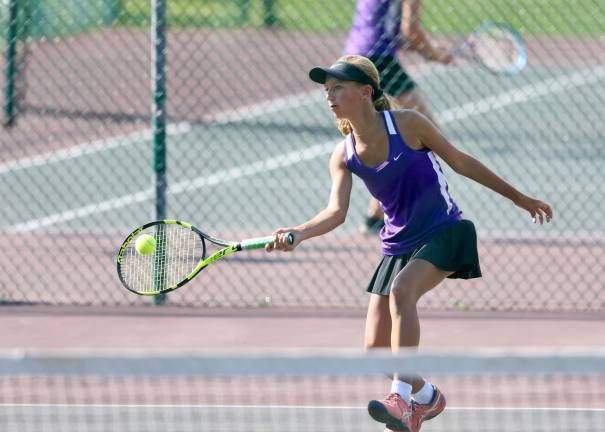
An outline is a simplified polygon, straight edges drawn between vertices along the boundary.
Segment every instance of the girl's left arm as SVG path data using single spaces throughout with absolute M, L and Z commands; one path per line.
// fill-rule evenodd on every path
M 527 196 L 502 179 L 478 160 L 458 149 L 448 141 L 428 119 L 419 113 L 413 121 L 413 126 L 419 141 L 419 145 L 430 149 L 448 164 L 455 172 L 471 179 L 485 186 L 509 199 L 515 204 L 529 212 L 534 223 L 550 222 L 553 216 L 553 211 L 548 204 L 540 200 Z

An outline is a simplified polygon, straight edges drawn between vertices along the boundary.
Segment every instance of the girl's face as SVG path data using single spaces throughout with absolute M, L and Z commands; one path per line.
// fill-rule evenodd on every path
M 350 81 L 342 81 L 335 78 L 328 77 L 325 83 L 325 97 L 331 110 L 337 118 L 349 118 L 349 116 L 352 112 L 357 111 L 360 104 L 364 97 L 363 86 L 356 82 Z

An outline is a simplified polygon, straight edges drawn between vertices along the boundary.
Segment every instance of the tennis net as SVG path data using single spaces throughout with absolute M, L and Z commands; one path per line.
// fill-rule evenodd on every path
M 381 426 L 369 417 L 365 408 L 369 399 L 382 398 L 390 388 L 388 372 L 420 372 L 440 388 L 447 397 L 448 405 L 444 413 L 421 426 L 423 431 L 508 431 L 605 431 L 605 351 L 575 352 L 484 352 L 470 354 L 432 353 L 391 355 L 387 353 L 296 353 L 224 354 L 182 353 L 171 355 L 151 353 L 39 353 L 5 352 L 0 355 L 0 429 L 9 432 L 50 431 L 146 431 L 254 431 L 382 431 Z

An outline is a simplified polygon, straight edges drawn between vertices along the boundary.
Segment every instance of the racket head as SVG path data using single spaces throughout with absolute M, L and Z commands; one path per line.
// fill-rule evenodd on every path
M 474 60 L 476 61 L 489 71 L 495 74 L 501 74 L 512 75 L 521 72 L 525 67 L 527 63 L 527 56 L 525 42 L 522 36 L 518 31 L 508 24 L 502 22 L 490 21 L 486 21 L 476 30 L 472 33 L 467 42 L 472 50 Z
M 117 272 L 120 280 L 125 288 L 137 294 L 151 296 L 165 293 L 176 289 L 190 281 L 187 277 L 206 256 L 206 246 L 205 239 L 220 245 L 229 245 L 229 243 L 208 236 L 188 223 L 176 220 L 160 220 L 147 223 L 137 228 L 128 235 L 122 244 L 117 255 Z M 154 252 L 148 255 L 140 255 L 135 248 L 136 239 L 142 234 L 148 234 L 154 237 L 156 241 L 156 246 Z

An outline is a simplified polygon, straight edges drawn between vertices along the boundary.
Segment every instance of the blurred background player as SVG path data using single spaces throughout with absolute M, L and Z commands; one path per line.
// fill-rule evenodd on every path
M 401 108 L 416 109 L 435 123 L 416 84 L 404 69 L 397 58 L 398 51 L 408 49 L 415 50 L 427 60 L 447 64 L 452 61 L 452 56 L 448 51 L 433 44 L 428 38 L 421 20 L 422 0 L 357 0 L 355 13 L 344 51 L 344 55 L 355 54 L 365 56 L 373 62 L 379 71 L 383 90 L 392 97 Z M 371 197 L 364 223 L 359 230 L 363 232 L 378 232 L 384 224 L 384 212 L 379 202 Z

